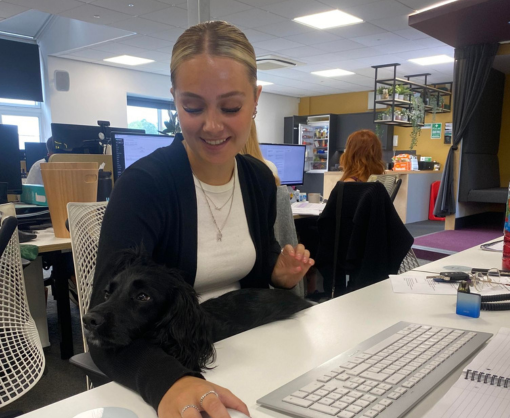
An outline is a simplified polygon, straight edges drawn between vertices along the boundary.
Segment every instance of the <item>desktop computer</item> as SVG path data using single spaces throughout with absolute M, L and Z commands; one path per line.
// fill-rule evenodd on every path
M 276 165 L 280 179 L 282 185 L 294 186 L 295 185 L 303 185 L 304 175 L 306 145 L 274 144 L 261 143 L 260 147 L 263 157 L 267 160 L 272 162 Z
M 34 163 L 46 157 L 48 153 L 46 143 L 41 142 L 37 142 L 31 143 L 25 143 L 25 148 L 26 168 L 27 174 L 30 170 L 30 169 Z
M 114 172 L 114 181 L 116 181 L 124 171 L 127 168 L 136 161 L 152 153 L 157 149 L 170 145 L 174 141 L 174 136 L 143 134 L 121 133 L 112 133 L 112 152 Z
M 0 183 L 7 183 L 7 194 L 21 194 L 22 188 L 19 142 L 18 127 L 14 125 L 6 125 L 0 124 Z

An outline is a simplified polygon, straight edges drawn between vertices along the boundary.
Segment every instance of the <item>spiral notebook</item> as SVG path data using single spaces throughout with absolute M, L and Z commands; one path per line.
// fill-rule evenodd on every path
M 459 379 L 445 395 L 427 414 L 424 418 L 510 418 L 510 328 L 501 328 L 488 344 L 463 371 Z

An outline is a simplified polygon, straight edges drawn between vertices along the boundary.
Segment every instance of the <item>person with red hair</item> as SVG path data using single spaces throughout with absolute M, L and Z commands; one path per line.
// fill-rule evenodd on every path
M 348 137 L 345 150 L 340 159 L 340 165 L 343 169 L 343 175 L 340 180 L 346 182 L 366 182 L 371 175 L 377 175 L 384 174 L 385 167 L 382 158 L 382 147 L 381 142 L 374 132 L 367 130 L 360 130 L 353 133 Z

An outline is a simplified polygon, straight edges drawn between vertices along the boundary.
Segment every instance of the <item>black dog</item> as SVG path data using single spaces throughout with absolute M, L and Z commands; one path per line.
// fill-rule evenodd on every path
M 136 251 L 127 251 L 122 254 L 114 271 L 115 276 L 105 289 L 105 301 L 91 309 L 82 319 L 88 332 L 87 338 L 89 343 L 106 349 L 116 349 L 127 345 L 136 339 L 147 339 L 161 347 L 186 367 L 197 371 L 206 369 L 208 364 L 214 360 L 215 353 L 213 343 L 261 325 L 288 318 L 299 311 L 308 308 L 311 304 L 288 291 L 265 289 L 244 289 L 233 291 L 200 304 L 196 293 L 192 287 L 184 281 L 180 272 L 157 264 L 148 257 Z

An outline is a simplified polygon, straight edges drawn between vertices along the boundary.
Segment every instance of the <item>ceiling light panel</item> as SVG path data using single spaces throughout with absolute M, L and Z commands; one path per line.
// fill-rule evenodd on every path
M 295 21 L 299 23 L 313 27 L 319 29 L 325 29 L 330 28 L 350 25 L 359 23 L 363 22 L 363 20 L 339 10 L 332 10 L 332 11 L 314 14 L 312 15 L 304 16 L 293 19 Z
M 312 74 L 325 77 L 333 77 L 351 75 L 356 73 L 340 69 L 331 69 L 329 70 L 317 71 L 310 73 Z
M 438 55 L 436 56 L 432 56 L 420 58 L 413 59 L 409 59 L 410 62 L 421 65 L 430 65 L 448 63 L 454 62 L 454 58 L 451 57 L 446 55 Z
M 274 83 L 264 81 L 260 80 L 257 80 L 257 85 L 260 86 L 264 86 L 273 85 Z
M 113 57 L 105 59 L 104 60 L 104 61 L 109 62 L 120 64 L 128 65 L 130 66 L 134 66 L 146 64 L 153 62 L 155 61 L 153 60 L 147 59 L 126 55 L 120 55 L 122 56 Z

